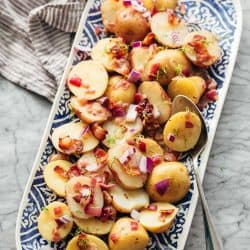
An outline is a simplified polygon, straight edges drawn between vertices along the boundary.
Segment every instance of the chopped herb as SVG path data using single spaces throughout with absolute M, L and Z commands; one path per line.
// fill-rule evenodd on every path
M 80 234 L 82 232 L 80 228 L 77 228 L 74 234 L 74 236 L 76 236 Z
M 46 207 L 44 207 L 40 210 L 48 212 L 48 208 Z
M 178 64 L 175 69 L 175 74 L 178 76 L 182 74 L 183 69 L 183 65 L 182 64 Z
M 107 134 L 105 140 L 106 141 L 108 145 L 112 145 L 116 143 L 116 137 L 111 135 Z
M 78 215 L 82 215 L 82 211 L 81 210 L 78 210 L 74 212 L 78 214 Z
M 161 66 L 159 70 L 157 71 L 156 76 L 156 80 L 158 80 L 165 75 L 167 75 L 168 72 L 167 71 L 166 67 Z
M 78 241 L 77 243 L 78 245 L 81 249 L 87 249 L 88 247 L 88 239 L 87 238 L 84 238 L 79 240 Z

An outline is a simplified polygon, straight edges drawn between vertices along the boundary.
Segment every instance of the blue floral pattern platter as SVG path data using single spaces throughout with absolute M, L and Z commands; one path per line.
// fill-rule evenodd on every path
M 70 93 L 66 86 L 66 79 L 69 71 L 73 65 L 86 58 L 90 50 L 97 41 L 105 36 L 103 32 L 97 36 L 95 31 L 97 26 L 101 28 L 102 24 L 100 9 L 101 0 L 88 0 L 88 2 L 82 16 L 65 71 L 62 78 L 48 121 L 40 147 L 31 173 L 25 189 L 21 203 L 17 220 L 16 233 L 16 245 L 18 250 L 47 250 L 51 249 L 62 250 L 67 246 L 65 241 L 58 243 L 50 243 L 43 239 L 38 231 L 37 224 L 37 218 L 42 208 L 52 201 L 60 199 L 46 186 L 43 177 L 43 168 L 48 162 L 48 158 L 55 150 L 50 140 L 53 129 L 71 121 L 73 114 L 71 114 L 68 104 L 70 97 Z M 209 75 L 217 81 L 219 98 L 215 103 L 211 103 L 203 112 L 209 131 L 209 139 L 208 144 L 199 161 L 199 169 L 201 178 L 203 179 L 210 151 L 218 122 L 226 96 L 237 54 L 241 34 L 242 22 L 242 12 L 239 0 L 185 0 L 181 1 L 187 6 L 187 11 L 184 18 L 189 24 L 191 30 L 195 30 L 206 29 L 211 31 L 219 37 L 220 43 L 222 50 L 222 56 L 219 62 L 209 69 Z M 198 194 L 191 171 L 190 172 L 192 184 L 188 194 L 182 202 L 178 204 L 179 211 L 174 225 L 168 233 L 158 234 L 151 234 L 151 241 L 147 248 L 149 250 L 153 250 L 183 249 L 188 235 L 198 198 Z M 186 165 L 190 167 L 190 159 L 186 158 Z

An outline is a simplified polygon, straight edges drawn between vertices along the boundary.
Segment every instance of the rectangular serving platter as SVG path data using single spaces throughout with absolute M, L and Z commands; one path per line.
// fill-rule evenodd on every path
M 100 39 L 105 36 L 102 32 L 98 37 L 95 33 L 95 27 L 102 25 L 100 10 L 101 0 L 88 0 L 80 22 L 66 67 L 52 107 L 40 146 L 22 198 L 18 214 L 16 228 L 16 246 L 18 250 L 30 250 L 51 249 L 64 250 L 66 242 L 54 243 L 47 243 L 40 235 L 37 228 L 37 217 L 44 206 L 55 200 L 61 200 L 51 191 L 46 186 L 43 179 L 43 168 L 48 162 L 49 156 L 56 151 L 51 144 L 50 137 L 53 129 L 72 120 L 72 116 L 68 104 L 71 95 L 66 85 L 66 79 L 71 67 L 80 61 L 86 59 L 91 48 Z M 199 173 L 202 180 L 204 177 L 206 167 L 219 119 L 229 86 L 236 58 L 240 40 L 242 28 L 242 12 L 239 0 L 185 0 L 181 2 L 187 6 L 187 11 L 184 18 L 188 23 L 191 30 L 199 30 L 203 28 L 211 31 L 219 37 L 222 54 L 221 60 L 215 65 L 208 70 L 210 75 L 217 81 L 219 98 L 215 103 L 210 103 L 203 112 L 209 132 L 209 137 L 207 146 L 199 158 Z M 182 250 L 185 244 L 194 214 L 198 198 L 198 193 L 190 167 L 191 159 L 188 157 L 185 163 L 189 169 L 192 184 L 189 192 L 183 201 L 178 204 L 179 211 L 174 225 L 168 233 L 160 234 L 151 234 L 151 240 L 147 249 L 175 249 Z

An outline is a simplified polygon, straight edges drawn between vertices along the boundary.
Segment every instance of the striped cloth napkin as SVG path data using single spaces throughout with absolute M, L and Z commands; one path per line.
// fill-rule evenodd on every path
M 11 81 L 52 101 L 56 92 L 66 62 L 70 51 L 72 39 L 72 32 L 76 31 L 85 4 L 85 0 L 59 0 L 55 1 L 43 0 L 1 0 L 0 7 L 0 72 L 3 76 Z

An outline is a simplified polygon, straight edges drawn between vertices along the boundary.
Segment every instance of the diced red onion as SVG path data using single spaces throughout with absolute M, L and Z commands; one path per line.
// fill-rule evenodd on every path
M 85 126 L 81 132 L 80 137 L 83 137 L 89 130 L 90 129 L 89 126 Z
M 142 41 L 135 41 L 134 43 L 133 41 L 132 47 L 135 48 L 142 47 Z
M 86 170 L 90 172 L 94 172 L 98 171 L 100 167 L 97 163 L 92 163 L 94 164 L 90 164 L 85 167 Z
M 131 104 L 130 104 L 127 111 L 126 117 L 126 121 L 129 122 L 134 122 L 136 119 L 138 114 L 136 110 L 137 105 Z
M 131 156 L 135 154 L 135 148 L 133 147 L 129 147 L 121 156 L 119 159 L 120 163 L 123 164 L 127 162 L 131 159 Z
M 85 209 L 86 214 L 97 217 L 101 216 L 102 210 L 103 209 L 99 207 L 95 207 L 91 205 L 88 205 Z
M 125 116 L 126 113 L 124 108 L 122 107 L 114 107 L 112 110 L 112 114 L 114 117 L 118 117 Z
M 186 68 L 182 70 L 182 74 L 187 77 L 190 76 L 190 70 L 187 68 Z
M 161 164 L 162 158 L 160 155 L 155 155 L 151 157 L 151 159 L 153 163 L 154 166 L 158 165 L 160 162 Z
M 98 101 L 103 107 L 108 108 L 109 106 L 110 101 L 108 97 L 103 97 L 99 99 L 98 100 Z
M 136 104 L 138 104 L 142 101 L 143 97 L 142 94 L 137 92 L 134 97 L 134 100 Z
M 153 169 L 153 161 L 148 157 L 142 156 L 139 163 L 139 168 L 142 173 L 151 173 Z
M 129 75 L 127 80 L 130 82 L 131 82 L 135 83 L 141 79 L 141 73 L 133 69 L 132 69 Z
M 207 99 L 212 101 L 216 101 L 218 98 L 218 94 L 216 90 L 214 89 L 210 90 L 209 90 L 206 94 Z
M 144 141 L 140 140 L 139 139 L 138 146 L 139 150 L 143 152 L 146 152 L 146 143 Z
M 160 113 L 156 105 L 153 105 L 153 116 L 155 119 L 159 118 L 160 114 Z
M 156 190 L 159 195 L 164 195 L 167 191 L 169 187 L 170 183 L 169 179 L 165 179 L 155 184 L 154 186 Z
M 138 210 L 133 209 L 130 214 L 131 218 L 137 221 L 139 221 L 140 217 L 140 212 L 136 211 Z
M 131 0 L 123 0 L 123 5 L 126 7 L 131 6 Z
M 72 218 L 70 216 L 66 215 L 62 216 L 58 218 L 55 219 L 55 223 L 56 222 L 58 227 L 62 227 L 61 226 L 69 223 L 72 222 Z
M 99 186 L 104 189 L 110 189 L 116 186 L 117 185 L 113 183 L 107 184 L 106 184 L 102 182 L 101 182 L 97 184 L 99 185 Z
M 175 138 L 175 135 L 171 133 L 169 133 L 167 138 L 170 142 L 174 142 Z
M 192 122 L 188 121 L 186 121 L 185 124 L 185 128 L 193 128 L 194 126 Z

